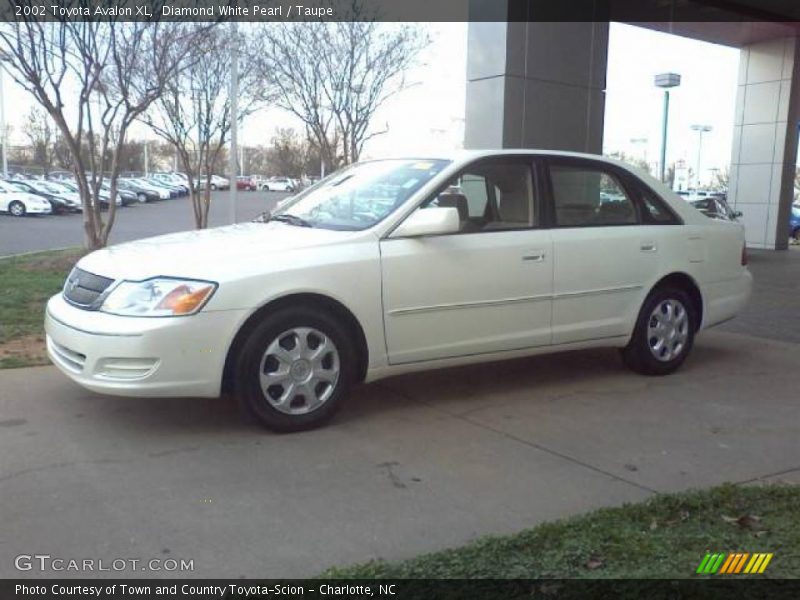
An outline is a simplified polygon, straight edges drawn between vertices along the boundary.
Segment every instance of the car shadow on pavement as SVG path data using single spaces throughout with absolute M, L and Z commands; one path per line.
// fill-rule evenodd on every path
M 664 378 L 645 377 L 631 372 L 623 364 L 616 350 L 608 349 L 575 351 L 408 374 L 357 386 L 327 428 L 344 427 L 384 416 L 391 416 L 423 406 L 451 414 L 461 414 L 496 403 L 519 401 L 548 403 L 579 391 L 601 395 L 645 389 L 653 380 L 669 384 L 670 380 L 680 381 L 687 377 L 720 374 L 718 367 L 728 368 L 738 352 L 717 345 L 705 346 L 700 343 L 678 373 Z M 220 398 L 134 398 L 103 396 L 85 392 L 81 417 L 91 417 L 99 427 L 124 429 L 129 435 L 133 429 L 153 434 L 166 433 L 190 436 L 215 432 L 226 435 L 233 433 L 245 435 L 270 433 L 242 415 L 235 399 L 227 395 Z
M 334 420 L 334 425 L 371 418 L 375 415 L 404 409 L 411 404 L 422 404 L 452 414 L 462 414 L 491 404 L 522 400 L 529 402 L 550 402 L 579 391 L 601 395 L 645 389 L 654 382 L 665 384 L 723 374 L 717 368 L 729 369 L 738 352 L 718 345 L 707 346 L 699 343 L 678 373 L 665 377 L 650 377 L 637 374 L 628 369 L 615 349 L 581 350 L 402 375 L 363 385 L 355 389 L 352 396 Z

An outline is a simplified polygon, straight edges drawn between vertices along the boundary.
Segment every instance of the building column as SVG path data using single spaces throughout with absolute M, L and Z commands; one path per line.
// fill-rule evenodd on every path
M 754 248 L 784 249 L 788 247 L 788 222 L 793 199 L 800 113 L 800 45 L 797 38 L 790 37 L 756 43 L 743 47 L 741 51 L 728 198 L 732 206 L 743 213 L 742 221 L 745 225 L 747 245 Z
M 580 22 L 574 23 L 548 22 L 484 22 L 474 21 L 469 23 L 468 42 L 465 148 L 539 148 L 602 153 L 602 142 L 608 37 L 608 22 Z M 481 0 L 472 0 L 469 7 L 473 15 Z M 501 5 L 508 10 L 508 1 L 489 0 L 496 6 Z

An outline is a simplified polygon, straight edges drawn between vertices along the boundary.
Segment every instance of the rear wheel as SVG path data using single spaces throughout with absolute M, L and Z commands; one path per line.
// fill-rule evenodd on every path
M 695 308 L 689 295 L 681 289 L 667 286 L 655 289 L 645 301 L 641 309 L 633 335 L 629 343 L 622 351 L 623 360 L 633 370 L 646 375 L 665 375 L 673 372 L 679 368 L 691 350 L 697 325 Z
M 281 432 L 299 431 L 318 427 L 330 419 L 346 396 L 354 380 L 356 371 L 356 354 L 346 329 L 336 319 L 325 313 L 303 307 L 280 310 L 270 315 L 255 327 L 242 347 L 236 363 L 234 391 L 243 409 L 269 429 Z
M 147 197 L 145 193 L 138 193 L 137 195 L 137 199 L 139 203 L 146 203 L 147 201 Z
M 15 200 L 10 203 L 8 208 L 10 213 L 11 214 L 16 217 L 23 217 L 26 213 L 26 207 L 22 202 Z

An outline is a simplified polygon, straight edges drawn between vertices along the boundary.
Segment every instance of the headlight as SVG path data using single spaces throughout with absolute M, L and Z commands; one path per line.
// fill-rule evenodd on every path
M 209 299 L 218 285 L 213 282 L 164 278 L 156 278 L 140 282 L 124 281 L 115 287 L 101 306 L 100 311 L 123 316 L 157 317 L 190 315 L 199 311 Z

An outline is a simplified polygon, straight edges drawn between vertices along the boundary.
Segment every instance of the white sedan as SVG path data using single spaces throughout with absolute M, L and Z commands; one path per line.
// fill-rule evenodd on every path
M 293 192 L 297 187 L 295 182 L 291 179 L 283 177 L 277 177 L 261 182 L 261 190 L 266 191 L 270 191 Z
M 465 152 L 438 159 L 377 160 L 349 166 L 298 195 L 259 222 L 163 236 L 110 247 L 81 258 L 61 292 L 49 301 L 46 314 L 47 345 L 51 359 L 66 375 L 93 391 L 134 396 L 215 396 L 230 389 L 265 426 L 281 431 L 307 429 L 325 422 L 342 403 L 352 385 L 401 373 L 581 348 L 617 347 L 632 370 L 653 376 L 674 372 L 689 355 L 697 332 L 733 317 L 746 303 L 751 291 L 742 226 L 707 218 L 659 183 L 618 162 L 586 154 L 522 151 Z
M 23 191 L 11 184 L 4 181 L 0 181 L 0 211 L 9 213 L 14 216 L 19 217 L 29 214 L 52 214 L 52 205 L 43 197 Z

